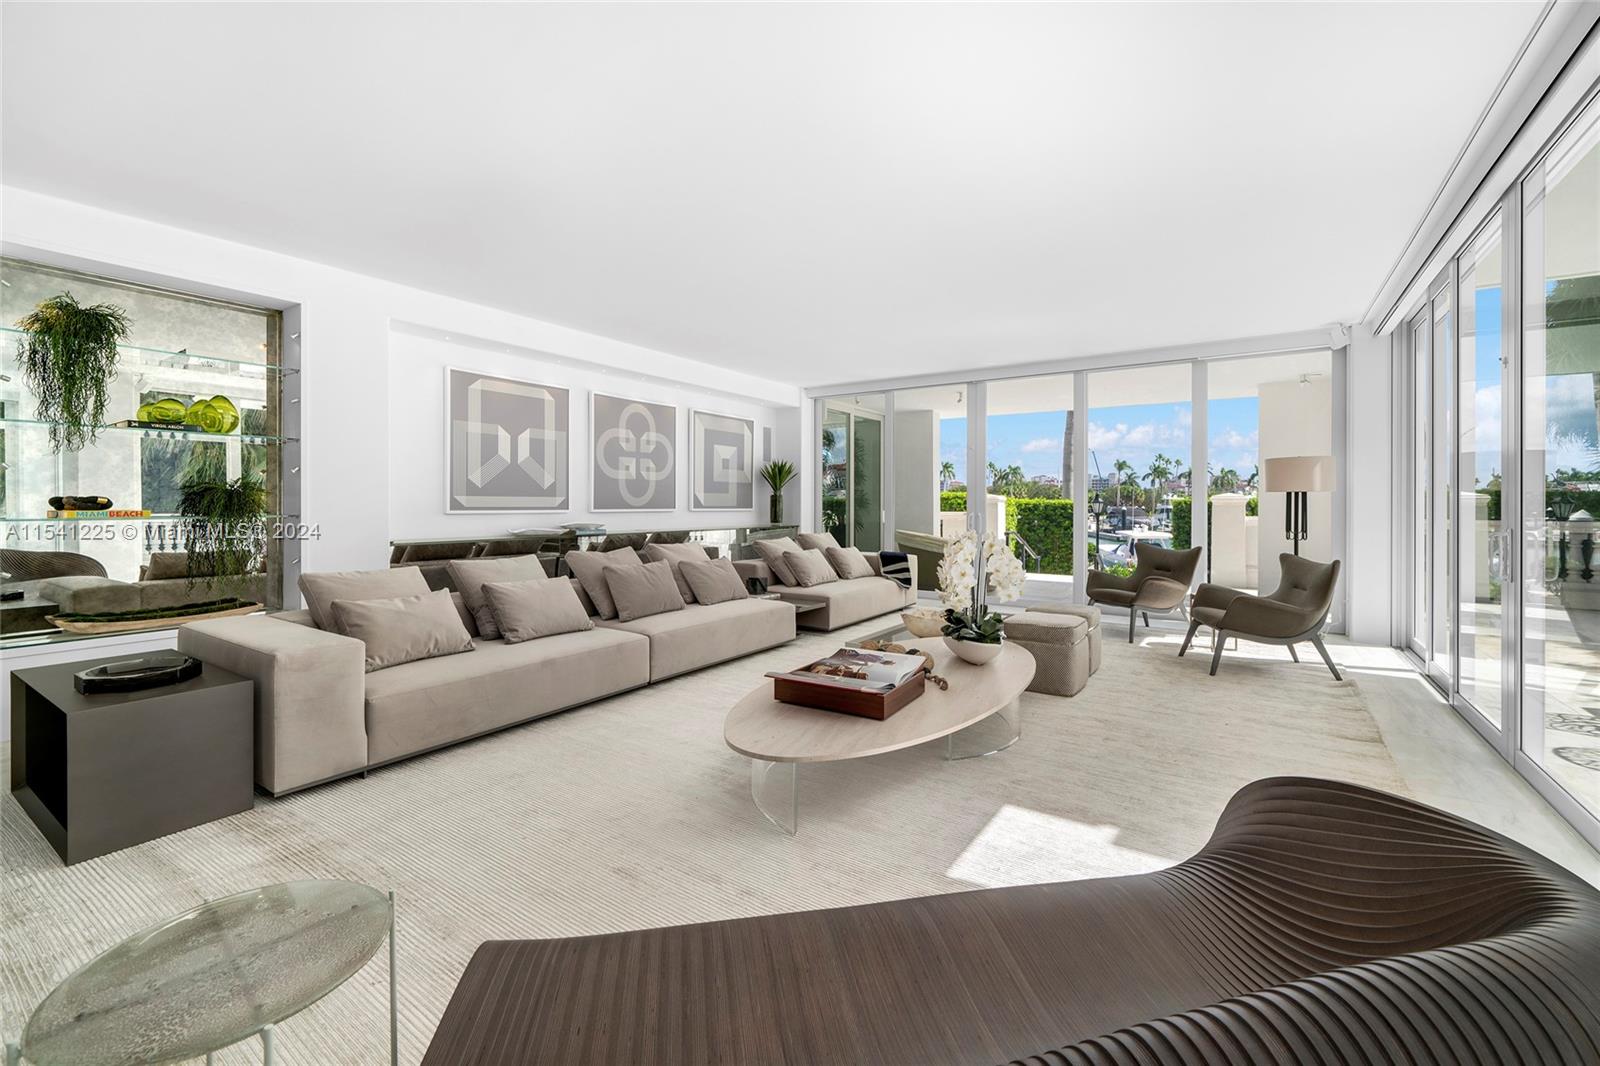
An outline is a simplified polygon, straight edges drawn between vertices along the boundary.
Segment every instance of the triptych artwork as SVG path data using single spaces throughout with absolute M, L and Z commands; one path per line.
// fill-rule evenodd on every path
M 447 512 L 567 511 L 572 506 L 569 483 L 570 391 L 564 388 L 449 367 L 446 372 L 446 442 Z M 677 510 L 680 467 L 679 410 L 674 405 L 592 391 L 589 397 L 590 510 L 597 512 L 640 512 Z M 751 419 L 692 409 L 688 411 L 689 510 L 748 510 L 754 506 L 755 424 Z

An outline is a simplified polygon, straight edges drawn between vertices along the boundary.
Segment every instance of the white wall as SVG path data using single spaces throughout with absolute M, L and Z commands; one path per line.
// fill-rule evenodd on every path
M 893 442 L 894 517 L 897 528 L 917 532 L 936 533 L 939 504 L 938 478 L 939 458 L 939 419 L 932 410 L 897 411 L 894 415 Z M 894 533 L 891 529 L 885 533 L 885 543 L 889 544 Z
M 1347 592 L 1347 632 L 1353 641 L 1387 645 L 1393 641 L 1394 570 L 1393 455 L 1391 337 L 1375 337 L 1363 326 L 1352 328 L 1347 377 L 1347 477 L 1341 472 L 1346 489 L 1347 557 L 1343 578 Z
M 765 483 L 757 475 L 752 508 L 743 510 L 691 511 L 689 505 L 691 479 L 690 414 L 691 408 L 754 419 L 757 466 L 767 460 L 761 449 L 765 430 L 774 429 L 780 409 L 661 379 L 649 374 L 564 364 L 536 352 L 449 341 L 400 328 L 390 334 L 388 380 L 406 385 L 388 392 L 388 438 L 389 530 L 395 538 L 460 537 L 502 534 L 513 528 L 594 520 L 615 530 L 738 526 L 767 521 L 768 495 Z M 569 476 L 570 510 L 507 514 L 444 514 L 445 476 L 441 421 L 444 409 L 445 368 L 450 366 L 526 379 L 569 389 Z M 677 409 L 676 511 L 632 513 L 590 511 L 591 434 L 590 391 L 672 405 Z
M 787 408 L 800 404 L 799 388 L 274 252 L 9 187 L 0 188 L 0 250 L 3 254 L 267 306 L 294 309 L 300 320 L 302 520 L 320 526 L 320 537 L 303 545 L 303 570 L 355 569 L 385 566 L 394 515 L 420 516 L 432 509 L 443 519 L 443 494 L 439 477 L 390 485 L 390 394 L 412 388 L 411 382 L 389 380 L 391 324 L 404 322 L 547 354 L 568 366 L 625 373 L 646 372 L 659 379 L 715 388 L 758 405 Z M 423 436 L 436 448 L 442 440 L 440 404 L 433 406 Z M 297 346 L 286 338 L 286 351 L 292 358 Z

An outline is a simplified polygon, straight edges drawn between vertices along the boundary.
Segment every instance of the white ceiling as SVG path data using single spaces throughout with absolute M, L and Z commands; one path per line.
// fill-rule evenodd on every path
M 779 380 L 816 385 L 1283 332 L 1355 319 L 1380 283 L 1538 12 L 1539 3 L 988 5 L 406 5 L 384 4 L 4 5 L 0 177 L 17 186 L 299 255 Z

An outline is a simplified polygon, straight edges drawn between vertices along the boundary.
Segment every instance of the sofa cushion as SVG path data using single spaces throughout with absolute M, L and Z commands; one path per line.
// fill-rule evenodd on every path
M 853 547 L 828 547 L 823 550 L 828 563 L 842 580 L 851 580 L 874 576 L 874 569 L 859 549 Z
M 784 559 L 795 579 L 792 583 L 804 589 L 837 581 L 840 576 L 830 564 L 821 549 L 813 548 L 798 552 L 785 553 Z
M 903 588 L 891 579 L 876 576 L 805 588 L 779 589 L 779 595 L 790 601 L 824 604 L 822 609 L 808 612 L 801 618 L 807 629 L 831 630 L 893 611 L 901 611 L 914 602 L 914 592 Z
M 648 539 L 648 533 L 612 533 L 606 535 L 599 548 L 600 552 L 610 552 L 625 548 L 630 548 L 637 551 L 645 547 Z
M 386 599 L 334 600 L 331 606 L 339 628 L 343 634 L 362 641 L 365 646 L 365 671 L 371 672 L 417 660 L 473 651 L 472 638 L 463 624 L 448 591 L 438 590 L 419 595 Z
M 188 571 L 188 553 L 184 551 L 157 551 L 150 554 L 149 561 L 142 574 L 141 580 L 157 580 L 183 578 L 191 576 Z M 193 576 L 204 576 L 202 573 Z
M 678 588 L 670 564 L 663 560 L 635 566 L 608 567 L 604 572 L 609 591 L 614 601 L 617 617 L 624 622 L 668 612 L 681 611 L 686 604 Z
M 708 605 L 748 598 L 749 594 L 744 582 L 732 562 L 726 558 L 695 563 L 682 563 L 678 572 L 687 580 L 693 591 L 695 600 L 699 603 Z
M 614 551 L 600 552 L 573 550 L 566 553 L 563 557 L 572 575 L 578 579 L 594 604 L 599 618 L 617 618 L 617 610 L 603 572 L 608 566 L 627 565 L 642 565 L 642 561 L 635 550 L 629 546 Z
M 142 605 L 142 591 L 139 585 L 98 576 L 70 575 L 43 579 L 37 584 L 38 593 L 43 599 L 60 605 L 62 613 L 108 613 L 140 609 Z
M 825 551 L 829 548 L 836 548 L 840 547 L 835 535 L 830 532 L 823 532 L 819 533 L 799 533 L 797 539 L 801 549 L 816 549 Z
M 580 581 L 575 577 L 569 576 L 566 580 L 573 589 L 577 596 L 587 615 L 594 617 L 598 617 L 598 609 Z
M 794 585 L 798 584 L 783 557 L 787 553 L 803 550 L 795 541 L 787 537 L 753 540 L 752 545 L 777 577 L 780 582 L 786 585 Z
M 785 643 L 795 637 L 795 611 L 791 606 L 772 599 L 749 598 L 712 605 L 693 605 L 677 611 L 625 622 L 619 620 L 600 623 L 601 627 L 649 637 L 650 678 L 652 682 Z
M 340 633 L 330 605 L 336 600 L 384 599 L 426 594 L 430 589 L 420 570 L 414 566 L 402 566 L 379 570 L 328 572 L 301 574 L 298 586 L 318 628 Z
M 482 590 L 497 624 L 499 633 L 508 644 L 591 628 L 593 623 L 580 602 L 570 582 L 535 579 L 515 582 L 483 584 Z
M 683 563 L 702 563 L 707 561 L 709 557 L 706 548 L 700 544 L 684 543 L 653 543 L 646 546 L 640 556 L 648 562 L 662 561 L 668 564 L 672 571 L 681 595 L 685 602 L 694 602 L 694 593 L 686 578 L 680 573 L 679 568 Z
M 486 639 L 493 639 L 499 635 L 497 619 L 482 590 L 482 586 L 488 582 L 500 583 L 542 580 L 547 577 L 541 562 L 535 555 L 522 555 L 452 560 L 446 565 L 453 583 L 476 621 L 479 634 Z
M 415 563 L 469 558 L 473 555 L 476 544 L 470 541 L 463 542 L 439 542 L 407 545 L 399 561 L 403 563 Z
M 475 654 L 445 657 L 409 663 L 367 675 L 365 704 L 370 763 L 380 763 L 464 739 L 646 684 L 649 678 L 650 642 L 637 634 L 596 628 L 513 644 L 477 640 Z

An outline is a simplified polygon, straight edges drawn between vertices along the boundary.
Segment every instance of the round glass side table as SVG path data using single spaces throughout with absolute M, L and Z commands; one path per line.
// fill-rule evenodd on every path
M 390 1066 L 397 1061 L 394 895 L 348 881 L 314 880 L 271 885 L 211 901 L 125 939 L 66 978 L 33 1011 L 19 1045 L 7 1046 L 7 1066 L 26 1060 L 38 1066 L 148 1066 L 199 1057 L 259 1035 L 266 1066 L 274 1064 L 274 1026 L 315 1003 L 363 968 L 388 939 L 390 970 Z

